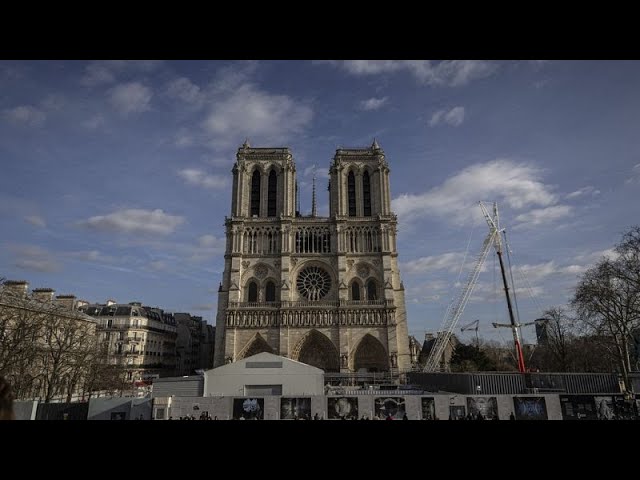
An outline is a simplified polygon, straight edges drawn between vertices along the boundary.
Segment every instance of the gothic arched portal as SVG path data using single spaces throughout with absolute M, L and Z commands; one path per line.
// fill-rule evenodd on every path
M 263 337 L 258 333 L 252 338 L 252 339 L 239 354 L 237 360 L 245 358 L 264 352 L 271 353 L 275 353 L 271 347 Z
M 380 372 L 389 370 L 389 366 L 388 362 L 387 353 L 382 343 L 371 335 L 367 334 L 361 340 L 355 352 L 354 359 L 354 371 Z
M 310 330 L 298 343 L 293 352 L 292 358 L 303 363 L 322 369 L 326 372 L 339 372 L 339 353 L 331 340 L 321 333 L 316 330 Z

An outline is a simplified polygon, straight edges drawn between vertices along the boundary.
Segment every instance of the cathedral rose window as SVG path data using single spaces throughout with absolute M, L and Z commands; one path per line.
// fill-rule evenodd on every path
M 297 283 L 298 292 L 308 300 L 320 300 L 328 293 L 331 287 L 331 280 L 329 274 L 320 267 L 312 266 L 304 269 L 298 274 Z

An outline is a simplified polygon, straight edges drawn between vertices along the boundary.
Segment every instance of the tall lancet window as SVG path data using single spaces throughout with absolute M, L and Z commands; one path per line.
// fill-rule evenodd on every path
M 353 172 L 354 171 L 350 171 L 348 175 L 348 200 L 349 216 L 356 216 L 356 199 L 355 180 L 355 176 Z
M 275 302 L 276 300 L 276 294 L 275 285 L 272 281 L 268 281 L 266 285 L 265 294 L 265 301 L 268 302 Z
M 371 186 L 369 174 L 366 170 L 363 176 L 363 216 L 371 216 Z
M 258 300 L 258 287 L 256 282 L 250 282 L 248 286 L 248 290 L 247 301 L 250 302 L 257 302 Z
M 250 206 L 250 212 L 251 216 L 260 216 L 260 197 L 261 181 L 261 177 L 260 173 L 257 168 L 252 175 L 251 189 Z
M 270 217 L 275 217 L 276 215 L 277 184 L 277 176 L 276 171 L 272 169 L 269 175 L 268 182 L 268 198 L 267 205 L 268 209 L 267 216 Z
M 359 301 L 360 299 L 360 288 L 359 284 L 355 281 L 353 281 L 351 287 L 351 294 L 352 300 Z

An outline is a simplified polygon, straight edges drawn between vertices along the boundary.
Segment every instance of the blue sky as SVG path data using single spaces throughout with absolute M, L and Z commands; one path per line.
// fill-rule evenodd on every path
M 521 321 L 534 320 L 545 307 L 566 303 L 579 274 L 609 251 L 626 228 L 640 221 L 640 61 L 475 61 L 52 61 L 0 61 L 0 277 L 29 280 L 32 288 L 47 287 L 91 301 L 140 301 L 172 311 L 187 311 L 213 322 L 224 254 L 224 217 L 230 213 L 231 170 L 237 149 L 248 136 L 252 146 L 290 146 L 296 159 L 303 213 L 311 210 L 311 180 L 315 164 L 320 179 L 319 214 L 327 214 L 326 171 L 337 147 L 369 146 L 376 137 L 390 163 L 393 207 L 399 218 L 399 258 L 406 291 L 410 332 L 420 338 L 439 327 L 447 304 L 458 290 L 456 281 L 468 242 L 471 256 L 476 256 L 486 232 L 477 201 L 497 201 L 511 242 Z M 508 316 L 491 255 L 459 325 L 480 319 L 480 334 L 487 338 L 509 341 L 510 333 L 490 328 L 491 321 L 506 322 Z M 534 337 L 531 327 L 523 333 L 528 340 Z

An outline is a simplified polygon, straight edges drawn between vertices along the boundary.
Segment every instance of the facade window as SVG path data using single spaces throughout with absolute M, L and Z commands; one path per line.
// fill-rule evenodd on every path
M 363 176 L 363 216 L 371 216 L 371 186 L 369 174 L 366 170 Z
M 255 282 L 251 282 L 248 286 L 248 297 L 247 301 L 250 302 L 257 302 L 258 298 L 258 287 L 256 283 Z
M 358 283 L 359 282 L 353 281 L 355 282 L 352 282 L 351 290 L 352 300 L 360 300 L 360 287 Z
M 377 291 L 376 284 L 374 280 L 370 280 L 367 284 L 367 292 L 368 300 L 377 300 Z
M 268 180 L 268 196 L 267 207 L 268 209 L 267 216 L 272 217 L 277 215 L 276 211 L 277 189 L 277 176 L 276 171 L 272 169 L 269 175 Z
M 113 324 L 113 320 L 109 319 L 107 322 L 107 328 L 112 328 Z
M 250 212 L 251 216 L 259 216 L 260 212 L 260 204 L 261 176 L 259 170 L 256 169 L 252 176 L 251 188 L 250 205 Z
M 354 171 L 350 171 L 348 175 L 348 200 L 349 216 L 356 216 L 356 199 L 355 180 L 355 176 L 353 172 Z
M 275 302 L 276 300 L 276 292 L 275 285 L 273 282 L 269 281 L 266 285 L 265 300 L 268 302 Z

